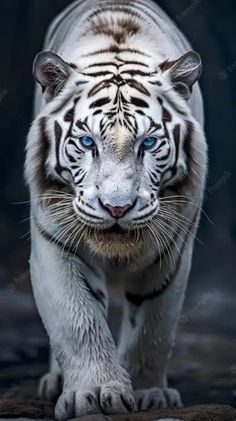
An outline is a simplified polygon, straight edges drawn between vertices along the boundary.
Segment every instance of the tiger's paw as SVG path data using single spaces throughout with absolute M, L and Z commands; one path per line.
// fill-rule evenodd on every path
M 58 398 L 60 396 L 61 390 L 61 378 L 60 374 L 52 372 L 49 372 L 43 376 L 40 380 L 37 394 L 38 398 L 44 401 L 51 402 L 55 402 Z
M 135 410 L 135 403 L 132 390 L 128 386 L 124 385 L 117 381 L 113 381 L 103 385 L 100 387 L 90 387 L 86 390 L 70 391 L 64 391 L 58 401 L 55 410 L 55 418 L 59 421 L 64 421 L 70 418 L 99 413 L 110 414 L 121 413 L 125 414 Z
M 170 388 L 153 388 L 149 389 L 144 389 L 135 391 L 134 393 L 137 409 L 138 410 L 147 410 L 170 407 L 182 407 L 182 402 L 181 397 L 178 391 L 174 389 Z

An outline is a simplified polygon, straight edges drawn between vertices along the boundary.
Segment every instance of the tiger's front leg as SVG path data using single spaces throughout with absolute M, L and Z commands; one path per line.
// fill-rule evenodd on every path
M 128 280 L 126 284 L 126 301 L 119 350 L 121 360 L 131 376 L 136 401 L 137 409 L 142 410 L 155 409 L 160 407 L 175 406 L 182 406 L 181 397 L 177 391 L 168 387 L 167 376 L 167 367 L 171 354 L 172 348 L 174 344 L 178 319 L 181 311 L 190 266 L 191 256 L 191 245 L 186 250 L 185 254 L 178 259 L 175 267 L 168 275 L 159 271 L 158 263 L 147 269 L 142 273 Z
M 108 414 L 117 413 L 125 413 L 134 409 L 133 392 L 128 374 L 120 365 L 117 351 L 106 320 L 107 310 L 107 295 L 104 281 L 97 278 L 97 273 L 80 259 L 62 255 L 62 250 L 48 241 L 37 228 L 33 226 L 32 231 L 33 243 L 32 241 L 31 271 L 34 293 L 38 308 L 50 338 L 52 349 L 61 370 L 63 382 L 62 393 L 57 402 L 55 412 L 56 419 L 61 420 L 89 414 L 102 412 Z

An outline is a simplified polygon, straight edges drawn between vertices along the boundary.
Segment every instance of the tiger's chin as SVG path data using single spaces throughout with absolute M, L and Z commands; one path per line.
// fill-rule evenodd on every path
M 142 251 L 143 246 L 143 242 L 141 238 L 133 231 L 125 231 L 115 232 L 107 230 L 93 232 L 87 239 L 87 242 L 92 252 L 97 254 L 103 257 L 111 260 L 116 259 L 121 260 L 128 259 L 137 255 Z

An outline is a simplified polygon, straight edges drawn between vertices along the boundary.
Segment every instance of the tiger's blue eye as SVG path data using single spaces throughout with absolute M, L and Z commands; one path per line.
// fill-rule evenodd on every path
M 82 136 L 81 138 L 80 136 L 80 142 L 83 147 L 88 148 L 92 148 L 95 144 L 92 138 L 86 136 Z
M 145 139 L 144 140 L 142 144 L 142 145 L 145 149 L 149 149 L 153 147 L 156 143 L 157 139 L 154 137 L 149 137 Z

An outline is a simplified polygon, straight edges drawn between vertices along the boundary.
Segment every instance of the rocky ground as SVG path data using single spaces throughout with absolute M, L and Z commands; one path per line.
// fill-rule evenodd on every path
M 236 421 L 236 410 L 232 407 L 224 405 L 199 405 L 180 409 L 164 409 L 152 412 L 142 412 L 125 415 L 120 415 L 106 416 L 101 414 L 99 415 L 92 415 L 80 418 L 79 421 Z M 15 399 L 15 402 L 11 399 L 3 399 L 0 404 L 0 408 L 1 420 L 6 418 L 37 420 L 39 419 L 48 420 L 53 420 L 53 407 L 45 403 L 36 400 L 28 399 Z

